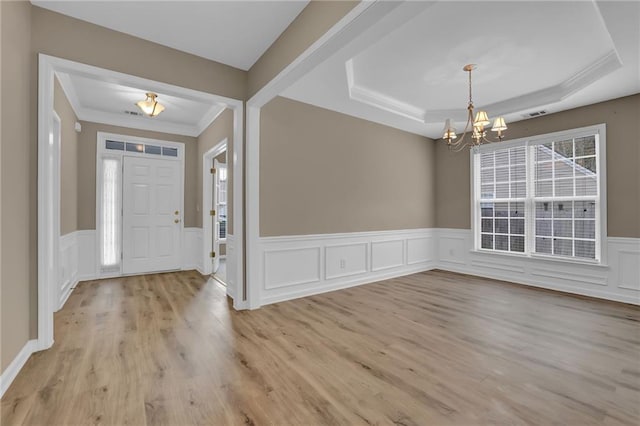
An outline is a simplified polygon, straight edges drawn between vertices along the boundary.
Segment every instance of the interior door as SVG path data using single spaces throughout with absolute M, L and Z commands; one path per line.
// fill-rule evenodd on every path
M 154 272 L 180 269 L 181 264 L 181 237 L 182 221 L 180 162 L 172 160 L 124 156 L 123 164 L 123 273 L 128 274 Z

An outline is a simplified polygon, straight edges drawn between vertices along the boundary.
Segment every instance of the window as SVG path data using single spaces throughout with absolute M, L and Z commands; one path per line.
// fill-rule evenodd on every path
M 101 205 L 102 234 L 101 267 L 103 271 L 117 269 L 119 268 L 120 260 L 120 221 L 121 217 L 120 204 L 120 187 L 121 167 L 119 159 L 108 157 L 102 158 L 102 196 Z
M 473 150 L 474 186 L 474 221 L 476 249 L 531 255 L 549 256 L 602 262 L 605 208 L 604 197 L 604 176 L 603 169 L 605 126 L 601 125 L 588 128 L 491 145 L 482 146 Z

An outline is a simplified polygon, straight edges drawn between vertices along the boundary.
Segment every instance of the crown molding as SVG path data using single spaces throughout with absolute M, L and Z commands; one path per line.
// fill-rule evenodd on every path
M 144 116 L 131 116 L 101 111 L 88 108 L 82 108 L 77 115 L 79 120 L 84 121 L 103 124 L 143 130 L 194 137 L 199 136 L 201 132 L 199 132 L 197 126 L 184 125 L 176 123 L 172 123 L 157 121 L 153 118 L 149 118 Z
M 559 102 L 622 67 L 622 62 L 616 49 L 614 48 L 600 58 L 591 63 L 559 84 L 550 87 L 495 103 L 481 106 L 483 110 L 490 111 L 494 116 L 523 112 Z M 466 121 L 466 110 L 462 108 L 453 110 L 427 110 L 416 107 L 372 88 L 356 84 L 356 69 L 353 57 L 346 62 L 346 72 L 350 99 L 420 122 L 430 124 L 442 122 L 448 118 L 458 122 Z
M 59 58 L 43 55 L 52 63 L 61 86 L 78 119 L 78 120 L 145 130 L 195 137 L 199 136 L 229 105 L 237 104 L 238 100 L 146 79 L 139 77 L 74 62 Z M 192 125 L 165 121 L 142 117 L 101 111 L 83 106 L 80 100 L 72 82 L 73 75 L 86 77 L 103 81 L 107 81 L 127 87 L 145 87 L 145 90 L 212 105 L 197 123 Z
M 198 122 L 194 128 L 197 133 L 196 137 L 201 135 L 210 125 L 212 123 L 224 112 L 227 107 L 227 105 L 215 104 L 209 108 L 209 109 L 204 115 Z
M 410 119 L 421 122 L 425 122 L 425 111 L 419 108 L 387 95 L 372 89 L 357 85 L 355 81 L 354 58 L 347 60 L 345 64 L 348 85 L 349 97 L 353 100 L 399 115 L 403 116 Z

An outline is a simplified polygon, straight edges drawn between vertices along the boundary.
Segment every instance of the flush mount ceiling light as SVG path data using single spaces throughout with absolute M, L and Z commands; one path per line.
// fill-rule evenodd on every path
M 138 102 L 136 104 L 142 111 L 146 115 L 150 117 L 154 117 L 160 114 L 165 108 L 163 105 L 159 103 L 156 99 L 158 95 L 151 92 L 146 92 L 146 99 Z
M 471 148 L 486 143 L 495 142 L 487 139 L 485 127 L 489 125 L 490 121 L 486 112 L 481 110 L 476 113 L 474 119 L 474 107 L 472 99 L 472 79 L 471 77 L 472 71 L 477 68 L 475 64 L 468 64 L 463 67 L 463 71 L 468 72 L 469 90 L 468 114 L 467 121 L 462 136 L 459 140 L 454 142 L 458 137 L 450 119 L 445 122 L 443 138 L 451 150 L 458 151 L 469 145 Z M 497 140 L 501 142 L 504 137 L 503 133 L 507 128 L 505 121 L 503 117 L 497 117 L 494 122 L 491 130 L 497 133 Z M 470 140 L 464 140 L 469 131 L 473 131 Z

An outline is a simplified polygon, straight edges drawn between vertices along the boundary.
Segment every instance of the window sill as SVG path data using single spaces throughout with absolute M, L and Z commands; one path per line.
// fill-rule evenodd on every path
M 548 256 L 537 254 L 533 254 L 529 255 L 525 254 L 519 254 L 507 252 L 500 252 L 491 250 L 475 249 L 471 249 L 470 253 L 485 255 L 501 256 L 510 258 L 514 258 L 526 260 L 530 260 L 564 264 L 584 266 L 597 268 L 608 269 L 609 265 L 595 261 L 573 259 Z

